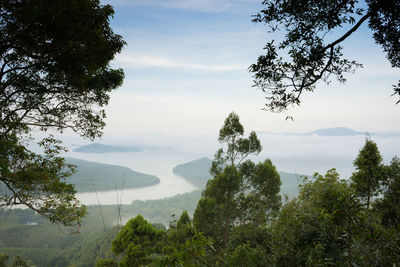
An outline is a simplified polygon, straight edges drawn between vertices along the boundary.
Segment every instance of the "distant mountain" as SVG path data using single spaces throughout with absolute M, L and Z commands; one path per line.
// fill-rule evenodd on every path
M 211 166 L 212 160 L 204 157 L 197 160 L 192 161 L 182 164 L 177 165 L 173 170 L 174 173 L 184 178 L 200 189 L 204 189 L 206 185 L 208 180 L 212 178 L 209 172 Z M 302 179 L 303 175 L 294 174 L 285 172 L 279 172 L 282 184 L 281 187 L 281 195 L 287 195 L 291 199 L 295 197 L 298 193 L 298 186 Z
M 158 177 L 134 171 L 126 167 L 115 165 L 105 164 L 77 159 L 67 158 L 67 162 L 77 166 L 77 172 L 67 179 L 67 183 L 75 185 L 75 189 L 79 192 L 101 190 L 114 190 L 116 185 L 120 190 L 123 185 L 124 189 L 151 186 L 159 183 L 160 181 Z
M 377 132 L 357 131 L 353 130 L 349 128 L 343 127 L 335 127 L 333 128 L 318 129 L 310 133 L 302 134 L 305 135 L 312 135 L 314 134 L 322 136 L 347 136 L 364 135 L 364 136 L 368 134 L 372 136 L 391 137 L 393 137 L 400 136 L 400 132 Z
M 400 135 L 400 133 L 396 132 L 378 133 L 369 132 L 365 131 L 356 131 L 346 127 L 334 127 L 332 128 L 328 128 L 318 129 L 311 132 L 302 133 L 298 133 L 284 132 L 277 133 L 262 131 L 257 132 L 258 134 L 263 135 L 263 134 L 268 135 L 278 135 L 299 136 L 309 136 L 313 135 L 326 136 L 347 136 L 364 135 L 368 134 L 372 135 L 387 136 L 396 136 Z
M 367 132 L 363 132 L 355 131 L 349 128 L 343 127 L 333 127 L 335 128 L 331 128 L 319 129 L 304 135 L 314 135 L 314 134 L 322 136 L 346 136 L 363 135 L 367 134 Z
M 356 131 L 352 129 L 345 127 L 334 127 L 330 128 L 318 129 L 314 131 L 305 133 L 303 133 L 279 132 L 281 133 L 262 131 L 258 131 L 257 134 L 264 135 L 277 135 L 300 136 L 310 136 L 314 135 L 325 136 L 353 136 L 360 135 L 364 136 L 368 134 L 372 136 L 391 137 L 396 137 L 400 136 L 400 132 L 376 132 L 360 131 Z
M 119 146 L 107 145 L 96 143 L 95 143 L 87 145 L 81 146 L 73 150 L 74 152 L 89 153 L 103 153 L 122 152 L 142 152 L 141 148 L 132 146 L 130 147 Z

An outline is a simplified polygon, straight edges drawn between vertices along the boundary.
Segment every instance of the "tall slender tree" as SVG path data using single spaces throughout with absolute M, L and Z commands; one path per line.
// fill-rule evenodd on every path
M 196 209 L 193 220 L 196 229 L 213 239 L 216 251 L 220 256 L 227 248 L 233 232 L 237 226 L 251 224 L 255 227 L 262 225 L 279 209 L 281 202 L 279 194 L 281 184 L 279 175 L 271 161 L 269 160 L 256 164 L 248 160 L 244 161 L 248 155 L 260 153 L 261 147 L 260 142 L 255 133 L 251 132 L 248 138 L 244 138 L 244 129 L 239 120 L 239 116 L 232 112 L 226 119 L 219 135 L 219 140 L 223 146 L 216 154 L 210 171 L 214 178 L 209 180 Z
M 380 192 L 381 187 L 385 178 L 385 170 L 382 157 L 375 142 L 369 138 L 366 138 L 364 147 L 360 151 L 353 164 L 356 170 L 351 177 L 351 185 L 355 190 L 356 194 L 362 199 L 368 208 L 370 207 L 371 201 L 373 197 L 377 196 Z

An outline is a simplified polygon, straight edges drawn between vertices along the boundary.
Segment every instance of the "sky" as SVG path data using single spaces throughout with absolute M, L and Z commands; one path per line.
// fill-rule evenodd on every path
M 274 36 L 269 35 L 265 25 L 252 23 L 250 18 L 262 8 L 260 1 L 248 0 L 107 0 L 101 3 L 113 5 L 115 12 L 114 17 L 110 22 L 115 32 L 123 36 L 127 44 L 111 63 L 114 68 L 123 68 L 125 72 L 124 85 L 112 93 L 110 102 L 106 110 L 107 116 L 103 139 L 118 139 L 118 136 L 216 136 L 225 119 L 230 112 L 235 111 L 240 117 L 245 129 L 267 132 L 306 132 L 321 128 L 345 126 L 359 131 L 400 131 L 399 117 L 400 105 L 395 105 L 396 97 L 391 97 L 393 84 L 397 83 L 400 72 L 391 68 L 379 46 L 375 45 L 370 31 L 365 26 L 344 42 L 344 52 L 347 57 L 364 64 L 364 68 L 346 76 L 347 84 L 338 84 L 333 82 L 328 86 L 319 83 L 315 92 L 304 94 L 301 106 L 289 109 L 288 114 L 294 116 L 294 121 L 285 120 L 286 114 L 279 114 L 263 111 L 265 96 L 260 89 L 253 87 L 252 74 L 248 72 L 248 68 L 263 52 L 263 45 Z

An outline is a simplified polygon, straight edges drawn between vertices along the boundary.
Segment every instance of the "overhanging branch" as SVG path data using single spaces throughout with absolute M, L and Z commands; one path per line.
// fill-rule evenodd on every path
M 357 23 L 357 24 L 348 31 L 341 37 L 335 41 L 328 45 L 324 47 L 324 51 L 325 50 L 332 48 L 336 45 L 340 43 L 346 39 L 347 38 L 361 26 L 363 22 L 369 18 L 370 16 L 371 15 L 367 13 L 367 14 L 362 17 Z

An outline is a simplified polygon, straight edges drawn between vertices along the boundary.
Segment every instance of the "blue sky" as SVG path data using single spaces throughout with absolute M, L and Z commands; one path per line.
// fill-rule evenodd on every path
M 395 98 L 391 97 L 393 84 L 397 83 L 400 72 L 391 68 L 379 46 L 375 45 L 370 31 L 365 27 L 344 43 L 344 54 L 364 64 L 364 68 L 357 70 L 355 74 L 346 74 L 348 81 L 345 85 L 333 82 L 328 86 L 320 84 L 315 93 L 304 94 L 301 107 L 289 110 L 289 114 L 294 116 L 294 121 L 285 121 L 285 114 L 275 114 L 263 111 L 264 99 L 263 93 L 252 85 L 251 75 L 247 70 L 248 66 L 255 62 L 269 36 L 264 25 L 251 23 L 251 16 L 261 9 L 260 1 L 249 0 L 109 0 L 102 2 L 114 6 L 115 14 L 111 24 L 115 31 L 123 36 L 128 44 L 112 63 L 113 67 L 123 67 L 126 76 L 124 85 L 112 94 L 110 103 L 106 110 L 108 115 L 105 135 L 159 133 L 170 135 L 216 134 L 229 112 L 234 111 L 238 113 L 246 129 L 273 132 L 305 132 L 320 128 L 344 126 L 363 131 L 400 131 L 399 117 L 400 105 L 395 105 Z

